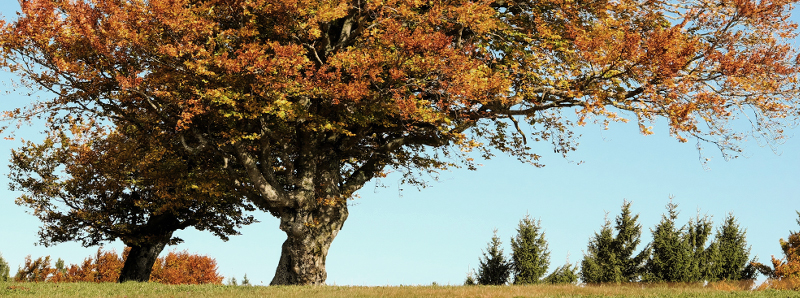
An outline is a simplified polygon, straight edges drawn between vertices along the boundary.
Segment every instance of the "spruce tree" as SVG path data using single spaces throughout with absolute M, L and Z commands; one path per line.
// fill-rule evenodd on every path
M 594 283 L 621 282 L 622 273 L 619 266 L 615 266 L 619 263 L 616 255 L 613 251 L 614 242 L 613 233 L 610 220 L 606 219 L 604 224 L 599 233 L 595 233 L 594 237 L 589 242 L 585 256 L 581 264 L 581 278 L 584 283 Z
M 741 229 L 736 219 L 732 213 L 729 213 L 726 218 L 722 226 L 717 229 L 713 244 L 714 248 L 712 256 L 713 261 L 709 269 L 708 280 L 747 280 L 754 279 L 756 274 L 756 268 L 751 263 L 755 262 L 755 259 L 749 260 L 750 248 L 747 244 L 746 239 L 746 231 Z
M 511 272 L 511 263 L 505 259 L 501 245 L 500 239 L 497 235 L 497 230 L 495 229 L 492 239 L 487 248 L 483 253 L 483 259 L 480 260 L 480 265 L 478 275 L 478 283 L 482 285 L 502 285 L 507 282 Z
M 719 262 L 719 245 L 714 242 L 707 247 L 705 246 L 712 230 L 712 223 L 709 217 L 698 215 L 681 228 L 677 227 L 675 223 L 678 213 L 676 204 L 671 202 L 667 205 L 668 213 L 662 216 L 662 220 L 653 231 L 653 241 L 650 245 L 650 255 L 645 265 L 644 281 L 653 282 L 696 282 L 716 280 L 714 276 L 715 268 Z
M 544 233 L 541 228 L 541 222 L 531 220 L 530 216 L 526 215 L 524 219 L 520 220 L 517 230 L 517 236 L 511 239 L 512 255 L 512 261 L 514 276 L 514 284 L 530 284 L 539 283 L 541 278 L 546 274 L 549 264 L 550 253 L 548 249 L 548 245 L 544 237 Z
M 467 276 L 464 282 L 465 287 L 466 286 L 471 286 L 479 284 L 477 283 L 479 282 L 475 279 L 475 275 L 474 270 L 469 272 L 468 272 Z
M 677 205 L 671 202 L 667 205 L 668 213 L 663 215 L 661 221 L 652 232 L 653 234 L 653 240 L 650 246 L 651 251 L 650 256 L 645 265 L 646 272 L 642 276 L 643 281 L 652 282 L 663 282 L 688 281 L 689 273 L 693 257 L 683 236 L 683 229 L 676 227 L 675 221 L 678 215 Z
M 708 216 L 701 217 L 699 214 L 696 218 L 690 221 L 684 231 L 683 239 L 685 248 L 687 249 L 690 256 L 690 260 L 686 269 L 686 276 L 680 281 L 691 282 L 698 282 L 711 279 L 713 280 L 711 272 L 716 261 L 714 261 L 717 247 L 713 244 L 707 248 L 704 246 L 712 232 L 712 223 Z
M 625 201 L 622 206 L 622 212 L 616 217 L 615 224 L 616 236 L 612 235 L 611 222 L 606 218 L 605 223 L 599 232 L 590 240 L 584 259 L 581 264 L 581 278 L 585 283 L 632 282 L 638 281 L 644 259 L 648 256 L 645 250 L 634 256 L 635 249 L 639 245 L 642 227 L 638 222 L 638 215 L 632 215 L 630 208 L 631 202 Z
M 1 253 L 0 255 L 0 282 L 5 282 L 10 280 L 9 273 L 10 273 L 10 269 L 8 264 L 3 258 Z
M 616 228 L 617 234 L 614 240 L 614 250 L 617 254 L 620 265 L 621 276 L 623 282 L 635 282 L 639 280 L 644 261 L 647 256 L 646 251 L 642 251 L 635 256 L 633 255 L 641 241 L 642 226 L 638 222 L 639 214 L 633 215 L 630 209 L 632 203 L 628 201 L 624 201 L 620 214 L 616 219 Z

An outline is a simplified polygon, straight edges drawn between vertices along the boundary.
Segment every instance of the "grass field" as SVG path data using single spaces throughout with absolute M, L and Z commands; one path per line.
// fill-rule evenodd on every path
M 336 297 L 484 297 L 666 297 L 800 297 L 800 291 L 760 291 L 738 290 L 729 291 L 697 286 L 677 286 L 655 285 L 644 288 L 640 285 L 578 286 L 569 285 L 563 286 L 542 285 L 532 286 L 401 286 L 379 287 L 326 286 L 316 287 L 260 287 L 209 285 L 167 285 L 152 283 L 127 283 L 123 284 L 107 283 L 28 283 L 0 282 L 0 297 L 313 297 L 317 298 Z

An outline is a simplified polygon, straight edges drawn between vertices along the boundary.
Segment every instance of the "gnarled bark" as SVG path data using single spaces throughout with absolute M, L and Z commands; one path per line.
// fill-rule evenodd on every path
M 300 210 L 287 211 L 280 216 L 281 222 L 280 227 L 287 235 L 287 240 L 283 243 L 281 256 L 271 285 L 324 285 L 327 275 L 325 268 L 326 257 L 331 244 L 343 225 L 348 215 L 347 205 L 343 202 L 339 202 L 332 206 L 319 206 L 312 211 Z
M 177 218 L 173 214 L 165 213 L 167 214 L 152 215 L 141 229 L 141 232 L 137 235 L 146 235 L 145 240 L 134 241 L 127 241 L 123 240 L 127 246 L 131 248 L 126 258 L 118 280 L 120 283 L 128 281 L 146 282 L 149 281 L 153 266 L 159 255 L 166 245 L 170 243 L 174 231 L 183 228 Z
M 158 243 L 143 243 L 139 245 L 132 245 L 124 264 L 120 274 L 119 281 L 120 283 L 128 281 L 146 282 L 149 281 L 153 266 L 160 253 L 166 246 L 166 242 L 160 242 Z

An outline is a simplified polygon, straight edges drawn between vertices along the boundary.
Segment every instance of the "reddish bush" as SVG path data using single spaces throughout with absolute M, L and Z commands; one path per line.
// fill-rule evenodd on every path
M 759 286 L 758 290 L 772 289 L 779 290 L 793 290 L 797 291 L 800 290 L 800 278 L 795 278 L 789 277 L 791 278 L 773 279 L 769 279 Z
M 50 256 L 44 257 L 45 258 L 40 257 L 35 260 L 32 260 L 29 254 L 24 261 L 24 267 L 18 270 L 15 279 L 16 281 L 37 282 L 42 282 L 48 280 L 48 278 L 55 270 L 50 267 Z
M 166 257 L 158 259 L 153 268 L 150 281 L 168 284 L 203 284 L 207 283 L 216 284 L 221 284 L 223 277 L 217 273 L 216 261 L 212 258 L 205 256 L 193 255 L 183 250 L 183 252 L 170 252 Z
M 793 232 L 788 238 L 788 240 L 780 239 L 780 244 L 785 257 L 778 259 L 773 256 L 772 261 L 773 268 L 763 264 L 757 263 L 753 263 L 761 272 L 770 278 L 758 288 L 761 289 L 798 290 L 800 290 L 800 232 Z M 800 224 L 800 218 L 797 223 Z M 800 216 L 800 211 L 797 215 Z
M 50 257 L 39 258 L 32 260 L 30 256 L 26 257 L 24 267 L 18 271 L 16 280 L 30 282 L 116 282 L 118 278 L 129 250 L 127 247 L 123 252 L 122 256 L 118 256 L 114 250 L 108 251 L 98 250 L 96 255 L 85 259 L 81 265 L 73 264 L 62 270 L 58 270 L 50 266 Z M 170 252 L 166 257 L 158 258 L 153 267 L 150 281 L 168 284 L 221 284 L 223 277 L 217 271 L 216 261 L 212 257 L 195 255 L 184 252 Z
M 119 276 L 122 266 L 124 263 L 123 258 L 119 257 L 114 250 L 110 251 L 103 251 L 99 248 L 94 258 L 90 257 L 86 258 L 80 266 L 73 264 L 64 270 L 55 272 L 48 281 L 59 282 L 75 282 L 79 281 L 88 282 L 116 282 Z
M 774 269 L 771 270 L 771 275 L 769 279 L 758 288 L 761 289 L 794 290 L 800 290 L 800 232 L 790 235 L 788 241 L 780 238 L 780 242 L 785 258 L 779 259 L 772 257 L 772 262 Z M 761 267 L 767 267 L 763 265 Z
M 784 254 L 784 258 L 779 260 L 773 257 L 772 261 L 774 268 L 774 276 L 781 278 L 789 278 L 800 279 L 800 232 L 790 235 L 787 242 L 780 238 L 780 243 Z

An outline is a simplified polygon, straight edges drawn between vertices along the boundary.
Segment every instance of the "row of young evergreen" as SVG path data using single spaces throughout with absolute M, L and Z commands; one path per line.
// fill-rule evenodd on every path
M 580 265 L 567 263 L 545 276 L 550 263 L 548 246 L 540 221 L 534 221 L 528 216 L 521 220 L 517 229 L 517 235 L 511 239 L 511 256 L 507 259 L 501 248 L 501 242 L 496 230 L 481 259 L 478 271 L 469 272 L 464 285 L 503 285 L 510 281 L 514 284 L 555 283 L 577 283 L 579 279 L 584 283 L 663 282 L 687 282 L 753 280 L 758 270 L 752 265 L 756 259 L 749 260 L 750 248 L 747 244 L 745 232 L 739 225 L 733 214 L 729 214 L 717 230 L 712 241 L 706 245 L 712 233 L 712 222 L 708 216 L 697 216 L 681 227 L 676 222 L 678 214 L 677 204 L 670 202 L 658 225 L 652 229 L 653 240 L 637 253 L 637 248 L 641 241 L 642 227 L 638 222 L 639 214 L 633 215 L 630 209 L 632 202 L 625 201 L 618 216 L 613 223 L 606 218 L 604 225 L 590 240 Z

